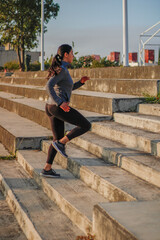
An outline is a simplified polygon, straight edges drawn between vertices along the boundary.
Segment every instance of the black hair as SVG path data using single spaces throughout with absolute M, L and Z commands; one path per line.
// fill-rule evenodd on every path
M 67 53 L 69 54 L 72 49 L 72 47 L 71 46 L 67 44 L 65 44 L 61 45 L 58 49 L 57 53 L 54 57 L 52 61 L 52 63 L 48 71 L 49 72 L 47 78 L 48 79 L 53 76 L 58 74 L 61 70 L 62 61 L 64 57 L 64 54 Z

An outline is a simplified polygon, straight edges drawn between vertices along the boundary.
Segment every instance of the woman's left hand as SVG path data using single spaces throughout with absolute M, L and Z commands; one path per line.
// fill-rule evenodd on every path
M 83 76 L 80 81 L 82 83 L 84 83 L 91 78 L 88 77 L 86 76 Z

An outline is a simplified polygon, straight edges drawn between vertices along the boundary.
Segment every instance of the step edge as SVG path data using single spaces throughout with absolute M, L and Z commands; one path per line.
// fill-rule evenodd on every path
M 43 240 L 40 236 L 36 229 L 31 221 L 28 216 L 23 209 L 23 208 L 18 201 L 12 190 L 6 182 L 1 173 L 0 176 L 0 182 L 1 186 L 0 186 L 2 191 L 5 196 L 7 203 L 9 206 L 11 210 L 16 218 L 18 223 L 28 240 L 33 240 L 31 239 L 39 240 Z

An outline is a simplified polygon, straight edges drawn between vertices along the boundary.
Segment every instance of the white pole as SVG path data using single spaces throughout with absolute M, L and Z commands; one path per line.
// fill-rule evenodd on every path
M 44 0 L 41 0 L 41 71 L 44 71 Z
M 123 66 L 128 66 L 128 17 L 127 4 L 127 0 L 123 0 Z

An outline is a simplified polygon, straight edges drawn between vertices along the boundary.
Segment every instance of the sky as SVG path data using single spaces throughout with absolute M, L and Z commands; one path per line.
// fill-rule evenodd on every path
M 51 56 L 51 54 L 55 55 L 59 46 L 65 43 L 72 45 L 72 41 L 75 43 L 74 52 L 78 52 L 78 57 L 88 55 L 96 54 L 104 57 L 108 55 L 113 51 L 119 51 L 122 56 L 123 50 L 123 26 L 122 0 L 55 0 L 54 2 L 60 4 L 60 10 L 56 19 L 52 19 L 47 25 L 47 31 L 44 37 L 44 41 L 45 59 Z M 139 46 L 139 35 L 147 29 L 160 21 L 160 0 L 128 0 L 128 30 L 129 52 L 138 52 Z M 160 37 L 158 38 L 154 38 L 150 43 L 160 43 Z M 147 32 L 153 34 L 158 29 L 160 28 L 160 23 L 154 30 Z M 147 46 L 146 49 L 155 49 L 158 53 L 158 47 Z M 39 47 L 35 50 L 40 51 L 40 37 L 39 40 Z

